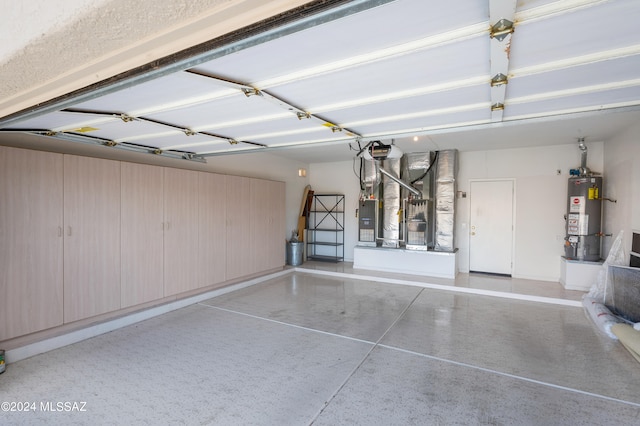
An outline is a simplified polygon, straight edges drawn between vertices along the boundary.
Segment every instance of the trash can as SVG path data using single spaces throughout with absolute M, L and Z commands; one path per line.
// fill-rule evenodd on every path
M 295 266 L 301 265 L 303 261 L 303 242 L 293 242 L 289 241 L 286 245 L 286 262 L 288 265 Z

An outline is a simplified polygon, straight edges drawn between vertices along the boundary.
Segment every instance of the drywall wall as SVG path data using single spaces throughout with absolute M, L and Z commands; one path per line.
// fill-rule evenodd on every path
M 353 161 L 344 161 L 346 162 L 322 163 L 317 163 L 311 164 L 308 173 L 310 184 L 315 193 L 340 193 L 345 195 L 345 236 L 344 255 L 345 261 L 353 261 L 353 256 L 354 248 L 357 244 L 358 226 L 356 212 L 358 208 L 359 190 L 359 179 L 355 174 L 353 169 L 354 165 Z
M 607 257 L 613 240 L 622 229 L 623 233 L 623 247 L 627 257 L 631 248 L 631 234 L 633 230 L 640 231 L 640 144 L 639 140 L 640 130 L 640 123 L 634 125 L 605 144 L 604 155 L 604 196 L 616 200 L 616 203 L 604 202 L 604 232 L 613 236 L 605 239 L 603 246 L 603 256 Z
M 515 218 L 513 264 L 512 275 L 515 277 L 551 281 L 558 281 L 560 277 L 560 258 L 564 253 L 565 220 L 569 169 L 580 167 L 580 151 L 577 143 L 555 146 L 486 151 L 460 152 L 460 170 L 458 176 L 458 190 L 469 193 L 469 180 L 512 178 L 515 182 Z M 469 198 L 459 199 L 457 207 L 456 245 L 459 249 L 459 271 L 469 272 Z M 603 142 L 587 142 L 588 152 L 588 167 L 594 172 L 603 172 Z
M 580 152 L 577 142 L 559 146 L 466 152 L 461 152 L 459 157 L 458 190 L 469 193 L 469 181 L 476 179 L 515 179 L 515 242 L 513 275 L 517 277 L 550 281 L 558 281 L 560 277 L 560 257 L 564 252 L 563 246 L 565 231 L 564 216 L 566 212 L 568 169 L 580 167 Z M 357 243 L 357 219 L 354 212 L 358 207 L 359 183 L 353 169 L 353 161 L 310 164 L 310 183 L 316 192 L 340 192 L 345 194 L 346 213 L 345 234 L 345 260 L 353 260 L 353 248 Z M 458 198 L 456 220 L 456 246 L 459 250 L 458 254 L 459 272 L 469 272 L 469 242 L 468 238 L 469 198 Z M 588 152 L 588 166 L 595 172 L 603 172 L 603 142 L 587 142 Z

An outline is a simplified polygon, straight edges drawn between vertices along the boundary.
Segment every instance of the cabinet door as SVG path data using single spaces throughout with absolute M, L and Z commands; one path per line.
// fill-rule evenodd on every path
M 64 155 L 64 230 L 65 234 L 64 247 L 64 321 L 69 322 L 90 317 L 119 309 L 121 301 L 120 284 L 120 202 L 121 198 L 120 171 L 120 162 L 93 158 Z
M 227 188 L 226 195 L 227 215 L 226 238 L 227 247 L 226 270 L 226 278 L 228 280 L 248 275 L 254 272 L 251 246 L 256 244 L 253 240 L 251 233 L 251 218 L 256 213 L 251 211 L 252 206 L 250 202 L 251 188 L 251 179 L 246 177 L 231 176 L 227 176 Z
M 199 213 L 198 172 L 168 168 L 164 168 L 164 187 L 165 191 L 164 202 L 165 227 L 164 238 L 164 296 L 173 295 L 198 288 L 198 223 Z
M 217 284 L 226 281 L 226 208 L 225 204 L 226 194 L 226 176 L 212 173 L 199 172 L 199 190 L 200 194 L 199 213 L 199 269 L 200 275 L 199 282 L 201 287 Z
M 254 267 L 252 272 L 259 272 L 284 266 L 286 239 L 284 225 L 284 183 L 257 179 L 251 179 L 251 210 L 253 214 L 251 222 L 251 235 L 254 242 L 251 247 L 251 256 L 254 260 Z
M 0 341 L 60 325 L 63 321 L 63 242 L 62 234 L 63 155 L 4 147 L 0 147 Z
M 129 163 L 121 163 L 122 183 L 121 194 L 122 198 L 121 213 L 121 307 L 123 308 L 162 298 L 164 294 L 163 251 L 163 224 L 164 216 L 163 167 Z

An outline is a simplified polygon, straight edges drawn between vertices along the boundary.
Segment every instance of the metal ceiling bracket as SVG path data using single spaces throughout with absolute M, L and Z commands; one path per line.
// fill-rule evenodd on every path
M 118 117 L 124 122 L 131 122 L 135 120 L 135 118 L 126 114 L 120 114 Z
M 514 23 L 507 19 L 501 19 L 495 23 L 491 28 L 490 33 L 490 38 L 494 38 L 501 42 L 508 35 L 514 33 Z
M 182 156 L 183 159 L 193 161 L 206 162 L 205 158 L 202 156 L 197 154 L 191 153 L 184 153 Z
M 241 88 L 242 92 L 248 97 L 253 96 L 262 96 L 262 94 L 260 90 L 259 89 L 251 88 Z
M 229 144 L 232 145 L 237 145 L 238 143 L 238 141 L 234 139 L 228 139 Z
M 163 154 L 163 151 L 160 149 L 155 149 L 151 151 L 154 154 L 159 155 Z
M 110 147 L 114 147 L 118 145 L 118 143 L 114 141 L 107 141 L 102 144 L 105 146 Z
M 508 77 L 501 73 L 497 73 L 491 80 L 491 87 L 494 87 L 506 84 L 508 84 Z
M 192 131 L 194 130 L 188 129 L 184 129 L 184 132 L 186 136 L 193 136 L 197 134 L 197 132 Z
M 311 118 L 311 114 L 307 112 L 298 111 L 297 113 L 296 111 L 296 115 L 299 120 L 305 119 L 309 119 Z
M 491 106 L 491 111 L 500 111 L 504 110 L 504 106 L 505 107 L 503 103 L 496 103 Z

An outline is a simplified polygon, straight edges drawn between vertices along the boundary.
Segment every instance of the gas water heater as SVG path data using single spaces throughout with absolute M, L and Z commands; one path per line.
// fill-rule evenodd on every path
M 591 172 L 587 167 L 587 149 L 583 137 L 579 141 L 579 147 L 581 151 L 581 167 L 570 171 L 570 177 L 568 183 L 568 198 L 566 218 L 565 258 L 582 261 L 599 261 L 601 254 L 600 250 L 602 233 L 602 177 Z
M 574 176 L 569 179 L 568 186 L 568 197 L 565 246 L 565 258 L 585 261 L 600 261 L 601 231 L 601 222 L 602 202 L 601 198 L 602 188 L 602 176 Z

